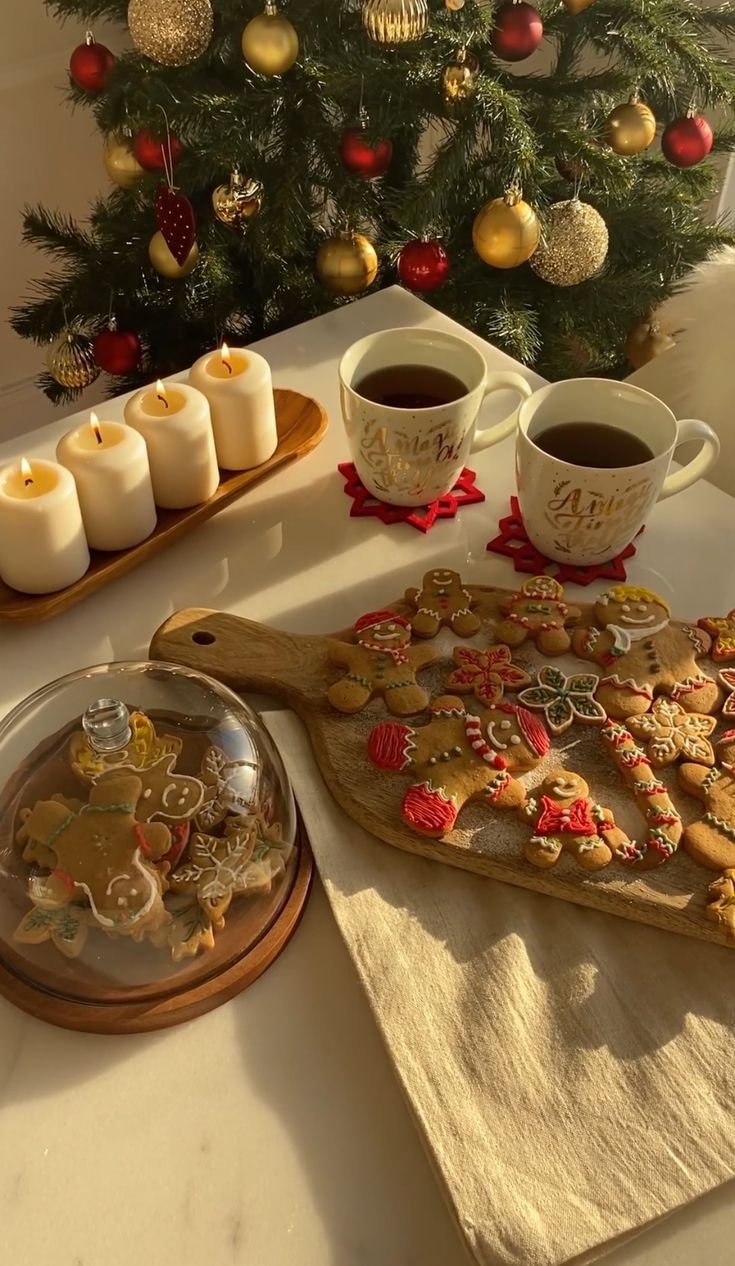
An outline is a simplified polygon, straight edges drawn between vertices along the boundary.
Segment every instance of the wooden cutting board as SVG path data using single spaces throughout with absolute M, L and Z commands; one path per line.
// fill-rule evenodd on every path
M 696 864 L 681 847 L 669 861 L 654 870 L 635 870 L 614 862 L 596 873 L 580 870 L 573 858 L 564 853 L 554 867 L 543 871 L 525 860 L 522 848 L 532 829 L 514 813 L 471 802 L 461 812 L 456 827 L 439 840 L 416 834 L 401 821 L 400 806 L 404 791 L 415 777 L 377 770 L 367 759 L 366 744 L 371 729 L 389 716 L 381 699 L 374 700 L 361 712 L 350 716 L 337 712 L 327 702 L 326 691 L 343 673 L 328 660 L 328 637 L 285 633 L 235 616 L 204 609 L 187 609 L 174 615 L 158 629 L 151 643 L 151 658 L 177 663 L 213 676 L 240 693 L 250 691 L 271 695 L 289 705 L 305 722 L 324 781 L 341 807 L 359 824 L 388 843 L 415 854 L 609 913 L 721 944 L 729 944 L 723 927 L 704 919 L 706 895 L 715 873 Z M 617 823 L 635 840 L 644 834 L 643 820 L 596 727 L 576 725 L 552 741 L 552 751 L 533 771 L 519 777 L 529 792 L 553 768 L 564 767 L 580 774 L 589 782 L 592 798 L 613 811 Z M 486 626 L 472 638 L 461 640 L 443 629 L 435 642 L 443 658 L 417 675 L 420 682 L 431 696 L 450 693 L 444 683 L 452 668 L 452 649 L 458 645 L 486 647 L 491 640 Z M 513 651 L 513 661 L 532 675 L 544 664 L 552 662 L 568 673 L 594 669 L 569 653 L 550 660 L 528 642 Z M 674 766 L 658 771 L 685 823 L 703 816 L 703 804 L 678 790 Z M 473 586 L 484 622 L 499 618 L 504 590 Z M 407 613 L 412 609 L 402 600 L 389 604 L 392 611 Z M 591 622 L 591 604 L 580 604 L 583 622 Z M 344 641 L 355 641 L 350 630 L 332 635 Z M 703 660 L 705 670 L 716 676 L 716 665 Z M 425 714 L 410 720 L 418 726 L 430 718 Z

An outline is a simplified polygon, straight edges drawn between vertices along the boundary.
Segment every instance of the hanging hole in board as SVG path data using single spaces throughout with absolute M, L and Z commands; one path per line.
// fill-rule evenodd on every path
M 215 636 L 210 632 L 203 630 L 198 630 L 192 634 L 192 640 L 199 645 L 212 645 L 216 640 Z

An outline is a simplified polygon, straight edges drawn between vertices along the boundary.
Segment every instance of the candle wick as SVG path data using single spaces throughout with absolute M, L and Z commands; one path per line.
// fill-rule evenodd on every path
M 24 480 L 24 486 L 27 487 L 32 485 L 34 481 L 33 481 L 32 477 L 26 477 Z
M 93 427 L 95 435 L 98 445 L 101 445 L 103 442 L 103 437 L 100 430 L 97 427 Z
M 164 406 L 167 410 L 169 407 L 169 402 L 167 396 L 158 394 L 157 398 Z
M 232 375 L 233 369 L 232 371 L 232 366 L 229 361 L 223 359 L 223 362 L 227 369 L 229 375 Z

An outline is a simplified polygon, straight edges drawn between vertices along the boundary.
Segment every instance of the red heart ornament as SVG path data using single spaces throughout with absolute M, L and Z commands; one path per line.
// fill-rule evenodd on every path
M 196 219 L 194 209 L 188 198 L 167 185 L 162 185 L 156 193 L 154 208 L 156 222 L 172 255 L 180 267 L 184 264 L 196 240 Z

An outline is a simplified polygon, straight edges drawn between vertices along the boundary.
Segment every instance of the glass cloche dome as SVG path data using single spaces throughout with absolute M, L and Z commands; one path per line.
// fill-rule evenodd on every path
M 288 900 L 298 867 L 297 823 L 292 792 L 278 753 L 258 716 L 230 690 L 198 672 L 160 662 L 99 665 L 63 677 L 30 696 L 0 723 L 0 975 L 37 995 L 31 1009 L 44 1016 L 43 996 L 83 1008 L 147 1011 L 230 970 L 267 936 Z M 76 1028 L 98 1026 L 70 1020 Z

